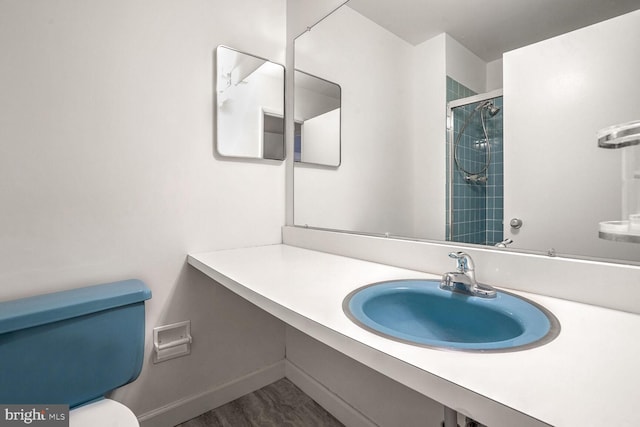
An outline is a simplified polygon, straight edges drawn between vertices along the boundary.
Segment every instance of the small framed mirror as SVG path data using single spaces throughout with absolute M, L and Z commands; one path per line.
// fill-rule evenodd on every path
M 216 135 L 215 140 L 216 152 L 224 157 L 281 160 L 285 159 L 284 118 L 284 66 L 256 56 L 241 52 L 225 46 L 218 46 L 216 50 L 215 83 L 215 111 Z
M 337 84 L 295 69 L 294 78 L 294 115 L 295 119 L 294 148 L 294 158 L 295 162 L 335 167 L 339 166 L 341 162 L 341 88 Z

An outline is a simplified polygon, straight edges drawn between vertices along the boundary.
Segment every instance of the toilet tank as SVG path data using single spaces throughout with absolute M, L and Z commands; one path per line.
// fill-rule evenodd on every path
M 66 404 L 73 407 L 101 398 L 107 393 L 136 379 L 142 367 L 144 352 L 145 316 L 144 301 L 151 297 L 151 292 L 144 283 L 138 280 L 128 280 L 92 286 L 0 303 L 0 402 L 4 404 Z

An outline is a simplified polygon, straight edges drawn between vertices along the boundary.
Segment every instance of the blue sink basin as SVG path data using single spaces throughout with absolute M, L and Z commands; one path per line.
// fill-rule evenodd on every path
M 356 290 L 345 298 L 343 308 L 348 317 L 361 327 L 388 338 L 416 345 L 466 351 L 497 352 L 520 350 L 544 344 L 555 338 L 560 330 L 560 323 L 548 310 L 529 300 L 504 291 L 498 291 L 496 298 L 484 298 L 466 295 L 441 289 L 437 280 L 401 280 L 371 284 Z

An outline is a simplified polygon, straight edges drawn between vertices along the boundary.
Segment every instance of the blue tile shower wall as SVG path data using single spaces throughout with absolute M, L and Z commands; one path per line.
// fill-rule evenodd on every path
M 453 209 L 453 223 L 447 225 L 447 235 L 450 240 L 459 242 L 492 245 L 503 240 L 503 160 L 502 97 L 493 98 L 494 105 L 502 110 L 493 118 L 486 114 L 485 119 L 491 152 L 491 161 L 487 170 L 487 183 L 472 183 L 465 181 L 465 174 L 454 164 L 453 183 L 447 182 L 447 191 L 453 190 L 453 207 L 449 206 L 447 201 L 447 210 Z M 467 126 L 460 138 L 458 146 L 458 160 L 463 168 L 471 172 L 480 172 L 486 164 L 486 143 L 479 113 L 479 111 Z M 475 95 L 472 91 L 447 76 L 447 102 Z M 463 106 L 453 109 L 454 140 L 468 117 L 479 103 Z M 451 144 L 448 144 L 447 155 L 447 167 L 449 167 L 449 160 Z
M 471 96 L 478 94 L 475 92 L 448 76 L 447 77 L 447 102 Z

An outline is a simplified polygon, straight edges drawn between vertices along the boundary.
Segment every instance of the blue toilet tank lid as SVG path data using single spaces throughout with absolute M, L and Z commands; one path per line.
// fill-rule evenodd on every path
M 0 334 L 32 327 L 76 317 L 113 308 L 144 301 L 151 298 L 151 291 L 142 281 L 135 279 L 97 285 L 25 298 L 11 301 L 0 302 Z

